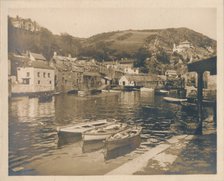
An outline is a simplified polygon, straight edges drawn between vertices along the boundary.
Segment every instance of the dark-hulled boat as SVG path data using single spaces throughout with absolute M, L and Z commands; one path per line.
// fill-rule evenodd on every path
M 105 151 L 104 153 L 105 159 L 109 159 L 115 157 L 125 154 L 135 149 L 140 146 L 141 141 L 140 132 L 141 134 L 142 127 L 138 126 L 133 126 L 135 127 L 129 127 L 123 131 L 117 133 L 112 135 L 105 140 Z

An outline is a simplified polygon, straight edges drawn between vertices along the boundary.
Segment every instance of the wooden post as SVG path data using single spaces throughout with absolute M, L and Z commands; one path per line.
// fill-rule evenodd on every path
M 197 72 L 198 74 L 198 81 L 197 94 L 197 98 L 198 102 L 197 100 L 198 112 L 198 127 L 196 131 L 196 134 L 201 135 L 202 135 L 202 123 L 203 119 L 202 110 L 203 92 L 203 72 Z

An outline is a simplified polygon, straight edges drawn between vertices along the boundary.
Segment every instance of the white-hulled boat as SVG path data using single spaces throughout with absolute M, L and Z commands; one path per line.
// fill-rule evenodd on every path
M 165 95 L 169 94 L 169 91 L 160 89 L 156 89 L 155 92 L 156 95 Z
M 57 128 L 57 130 L 59 141 L 61 140 L 66 143 L 75 141 L 81 138 L 82 134 L 87 131 L 93 129 L 107 125 L 113 124 L 117 121 L 116 120 L 112 120 L 102 119 L 104 120 L 100 120 L 94 121 L 81 123 L 64 127 Z
M 107 125 L 94 129 L 93 129 L 89 131 L 85 131 L 87 132 L 83 133 L 83 140 L 84 142 L 89 141 L 97 141 L 104 140 L 111 135 L 119 132 L 125 130 L 123 129 L 127 128 L 127 124 L 126 123 L 122 123 L 116 122 L 113 124 Z
M 133 126 L 135 127 L 130 127 L 126 129 L 125 130 L 114 134 L 109 137 L 105 140 L 105 150 L 104 154 L 105 158 L 106 159 L 110 158 L 112 153 L 113 154 L 116 153 L 117 150 L 126 152 L 125 151 L 126 149 L 128 150 L 132 150 L 138 147 L 140 147 L 139 146 L 141 142 L 140 134 L 142 129 L 142 127 L 138 126 Z
M 170 97 L 164 97 L 163 99 L 168 102 L 175 103 L 187 102 L 187 99 L 183 99 Z

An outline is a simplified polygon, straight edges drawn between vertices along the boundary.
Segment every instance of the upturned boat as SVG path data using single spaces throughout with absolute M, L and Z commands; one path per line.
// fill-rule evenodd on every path
M 89 141 L 97 141 L 104 140 L 111 135 L 119 132 L 125 130 L 123 129 L 127 128 L 127 124 L 126 123 L 122 123 L 116 122 L 113 124 L 107 125 L 100 127 L 98 127 L 98 128 L 87 131 L 84 133 L 83 134 L 83 140 L 84 142 Z
M 105 149 L 104 153 L 105 159 L 109 159 L 115 156 L 115 155 L 118 156 L 122 154 L 124 154 L 135 149 L 135 148 L 139 147 L 139 146 L 141 142 L 140 134 L 142 130 L 142 127 L 138 126 L 133 126 L 135 127 L 129 127 L 126 129 L 120 132 L 114 134 L 109 137 L 105 140 Z

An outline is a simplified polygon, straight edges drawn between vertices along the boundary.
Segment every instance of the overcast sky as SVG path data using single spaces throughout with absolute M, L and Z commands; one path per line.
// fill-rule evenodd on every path
M 111 7 L 87 7 L 77 8 L 73 7 L 65 8 L 61 8 L 23 8 L 18 9 L 14 8 L 9 10 L 9 15 L 14 17 L 18 15 L 24 18 L 30 18 L 38 22 L 42 26 L 47 28 L 55 34 L 65 33 L 66 32 L 76 37 L 89 37 L 95 34 L 111 31 L 131 29 L 155 29 L 177 27 L 186 27 L 209 36 L 211 38 L 216 39 L 216 8 L 146 8 L 142 7 L 134 8 L 121 7 L 117 8 Z

